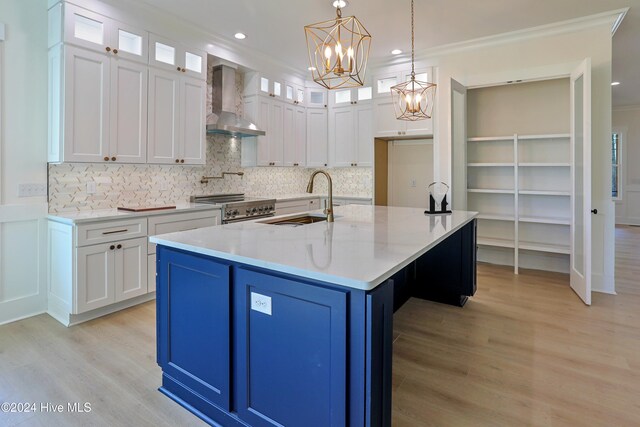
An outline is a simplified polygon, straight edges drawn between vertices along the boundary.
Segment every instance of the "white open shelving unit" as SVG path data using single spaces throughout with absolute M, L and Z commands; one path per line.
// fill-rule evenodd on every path
M 485 248 L 501 248 L 503 254 L 502 263 L 513 265 L 516 275 L 520 267 L 521 256 L 556 255 L 558 259 L 552 265 L 568 265 L 570 253 L 571 211 L 571 175 L 570 134 L 523 135 L 516 134 L 508 136 L 467 138 L 467 209 L 479 212 L 478 243 L 481 251 Z M 513 253 L 510 260 L 506 250 Z M 479 259 L 484 258 L 479 252 Z

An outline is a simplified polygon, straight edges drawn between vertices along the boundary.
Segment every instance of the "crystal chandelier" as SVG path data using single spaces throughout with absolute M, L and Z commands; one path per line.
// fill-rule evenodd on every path
M 397 120 L 416 121 L 431 118 L 437 84 L 416 80 L 414 62 L 415 58 L 414 49 L 414 1 L 411 0 L 411 80 L 396 85 L 391 88 L 391 92 L 396 113 Z
M 361 23 L 355 16 L 343 17 L 341 9 L 347 3 L 343 0 L 337 0 L 333 2 L 337 15 L 335 19 L 305 26 L 305 30 L 311 73 L 315 82 L 329 89 L 363 86 L 370 46 L 371 36 Z

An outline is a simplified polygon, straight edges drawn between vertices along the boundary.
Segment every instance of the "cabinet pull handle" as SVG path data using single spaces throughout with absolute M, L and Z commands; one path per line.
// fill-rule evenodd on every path
M 110 50 L 112 49 L 108 46 L 104 49 L 108 52 L 112 51 Z
M 104 159 L 104 161 L 109 161 L 109 157 L 107 156 L 105 156 Z
M 179 159 L 177 159 L 176 158 L 175 163 L 179 163 Z
M 121 243 L 120 245 L 119 243 L 116 248 L 119 249 L 123 248 L 122 247 Z
M 181 71 L 181 67 L 178 66 L 177 69 L 177 71 L 181 72 L 179 71 Z
M 114 250 L 115 248 L 114 244 L 113 246 L 112 244 L 109 248 L 110 250 Z
M 181 70 L 183 73 L 186 72 L 186 68 L 182 68 Z
M 115 157 L 111 157 L 112 162 L 113 161 L 116 161 L 116 157 L 114 156 Z
M 184 163 L 184 159 L 182 159 L 181 158 L 180 163 Z
M 114 47 L 113 52 L 114 54 L 118 54 L 118 49 L 115 49 Z
M 101 234 L 106 235 L 107 235 L 126 232 L 129 230 L 127 229 L 119 229 L 121 230 L 116 230 L 104 232 Z

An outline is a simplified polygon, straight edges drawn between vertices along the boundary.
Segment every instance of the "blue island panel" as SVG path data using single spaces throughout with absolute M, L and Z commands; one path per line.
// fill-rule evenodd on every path
M 347 378 L 347 292 L 318 286 L 240 268 L 235 277 L 234 292 L 236 319 L 237 366 L 238 386 L 237 390 L 238 414 L 241 419 L 253 426 L 346 426 Z
M 159 265 L 159 275 L 164 281 L 158 289 L 158 341 L 159 363 L 164 373 L 193 391 L 206 400 L 228 411 L 230 406 L 230 266 L 202 257 L 171 251 L 169 256 L 164 257 L 166 261 Z

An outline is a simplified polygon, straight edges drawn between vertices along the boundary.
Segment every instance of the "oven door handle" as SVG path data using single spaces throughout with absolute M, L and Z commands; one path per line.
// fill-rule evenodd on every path
M 249 221 L 266 218 L 275 216 L 275 213 L 271 213 L 251 216 L 249 217 L 235 218 L 224 220 L 222 222 L 223 224 L 227 224 L 239 222 Z

